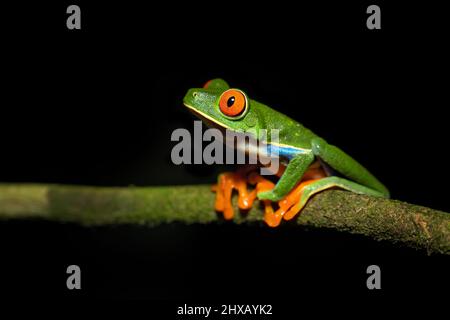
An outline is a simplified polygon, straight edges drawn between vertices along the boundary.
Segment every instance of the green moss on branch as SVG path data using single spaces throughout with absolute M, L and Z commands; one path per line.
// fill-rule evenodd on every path
M 197 223 L 209 223 L 222 219 L 213 209 L 214 195 L 206 185 L 188 186 L 152 187 L 127 187 L 123 188 L 25 184 L 0 184 L 0 219 L 33 218 L 41 218 L 64 222 L 72 222 L 88 225 L 121 224 L 123 223 L 153 225 L 172 222 Z M 297 219 L 288 223 L 295 223 L 302 226 L 334 229 L 339 231 L 365 235 L 376 240 L 386 240 L 419 249 L 424 249 L 431 253 L 450 254 L 450 215 L 444 212 L 434 210 L 393 200 L 375 198 L 338 190 L 330 190 L 317 195 L 311 200 Z M 246 214 L 236 214 L 235 223 L 246 223 L 254 222 L 262 224 L 262 211 L 259 205 Z

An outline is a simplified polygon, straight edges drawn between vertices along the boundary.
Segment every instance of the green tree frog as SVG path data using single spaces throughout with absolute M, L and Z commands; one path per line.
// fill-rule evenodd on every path
M 219 175 L 218 182 L 213 188 L 216 193 L 215 209 L 223 213 L 225 219 L 232 219 L 234 214 L 231 199 L 233 189 L 238 191 L 238 205 L 240 209 L 250 209 L 255 199 L 261 200 L 265 208 L 264 220 L 270 226 L 274 227 L 279 225 L 282 219 L 289 220 L 296 216 L 314 194 L 330 188 L 339 188 L 358 193 L 378 197 L 389 197 L 389 190 L 363 166 L 336 146 L 331 145 L 298 122 L 263 104 L 249 98 L 243 90 L 231 88 L 223 79 L 214 79 L 209 81 L 201 88 L 189 89 L 184 98 L 184 105 L 200 118 L 216 127 L 235 131 L 256 132 L 261 129 L 277 129 L 279 133 L 278 143 L 266 141 L 269 146 L 276 147 L 280 157 L 286 165 L 281 167 L 276 175 L 280 178 L 275 182 L 247 169 L 241 169 L 234 173 L 227 172 Z M 248 189 L 248 184 L 255 187 Z

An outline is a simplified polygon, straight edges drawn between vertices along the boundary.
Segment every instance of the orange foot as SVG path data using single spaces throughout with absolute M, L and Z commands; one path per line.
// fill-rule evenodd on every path
M 238 207 L 243 210 L 247 210 L 251 208 L 256 198 L 258 192 L 271 190 L 274 186 L 272 182 L 263 178 L 255 172 L 248 173 L 243 170 L 235 172 L 227 172 L 220 175 L 217 184 L 212 187 L 212 191 L 216 192 L 215 210 L 219 212 L 223 212 L 224 218 L 228 220 L 232 219 L 234 216 L 234 210 L 232 204 L 232 196 L 233 190 L 238 190 Z M 273 209 L 271 203 L 272 202 L 268 200 L 263 201 L 266 214 L 273 214 Z M 247 183 L 255 186 L 255 188 L 250 191 L 247 187 Z
M 266 212 L 264 219 L 267 224 L 272 227 L 277 227 L 280 223 L 282 219 L 289 220 L 295 217 L 299 211 L 303 208 L 300 204 L 301 197 L 304 189 L 306 186 L 326 176 L 326 174 L 319 162 L 314 162 L 309 168 L 302 177 L 302 181 L 281 200 L 278 203 L 278 210 L 269 214 Z M 276 175 L 281 176 L 284 170 L 282 170 Z
M 283 216 L 284 220 L 290 220 L 295 217 L 302 208 L 300 204 L 301 197 L 305 187 L 314 182 L 320 180 L 320 178 L 314 179 L 303 181 L 299 184 L 284 198 L 278 203 L 279 207 L 277 213 Z
M 211 188 L 216 193 L 215 210 L 223 213 L 225 219 L 229 220 L 234 217 L 234 210 L 232 204 L 232 196 L 233 190 L 238 190 L 238 207 L 243 210 L 247 210 L 251 208 L 259 192 L 268 191 L 274 188 L 274 183 L 264 178 L 255 172 L 249 172 L 244 169 L 234 173 L 230 172 L 224 173 L 219 176 L 218 183 Z M 264 221 L 271 227 L 276 227 L 280 224 L 282 219 L 289 220 L 295 217 L 302 208 L 299 204 L 303 190 L 308 185 L 316 181 L 325 176 L 325 174 L 322 169 L 314 165 L 304 174 L 304 180 L 300 183 L 284 198 L 278 202 L 278 209 L 274 211 L 271 200 L 262 200 L 264 207 Z M 246 183 L 255 186 L 250 192 Z M 280 176 L 280 172 L 276 175 Z

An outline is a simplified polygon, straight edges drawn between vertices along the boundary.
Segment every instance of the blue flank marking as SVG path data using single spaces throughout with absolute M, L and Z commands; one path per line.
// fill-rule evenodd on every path
M 278 154 L 278 156 L 284 157 L 290 160 L 291 159 L 297 155 L 301 153 L 305 153 L 305 151 L 290 147 L 278 146 L 269 144 L 268 146 L 267 144 L 267 152 L 270 153 L 272 152 Z

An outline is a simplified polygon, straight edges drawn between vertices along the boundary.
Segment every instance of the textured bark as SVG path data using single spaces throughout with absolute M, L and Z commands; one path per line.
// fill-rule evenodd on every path
M 214 195 L 206 185 L 157 187 L 99 187 L 27 184 L 2 184 L 0 188 L 0 219 L 18 219 L 40 218 L 63 222 L 73 222 L 85 225 L 125 224 L 137 224 L 154 225 L 173 222 L 194 223 L 208 223 L 222 220 L 221 215 L 213 211 Z M 450 254 L 450 214 L 398 201 L 371 197 L 338 190 L 331 190 L 320 193 L 311 199 L 299 217 L 284 224 L 297 224 L 304 227 L 334 229 L 338 231 L 364 235 L 375 240 L 386 240 L 406 246 L 425 250 L 430 254 L 435 253 Z M 235 223 L 257 223 L 264 227 L 262 209 L 258 204 L 247 213 L 236 212 Z

